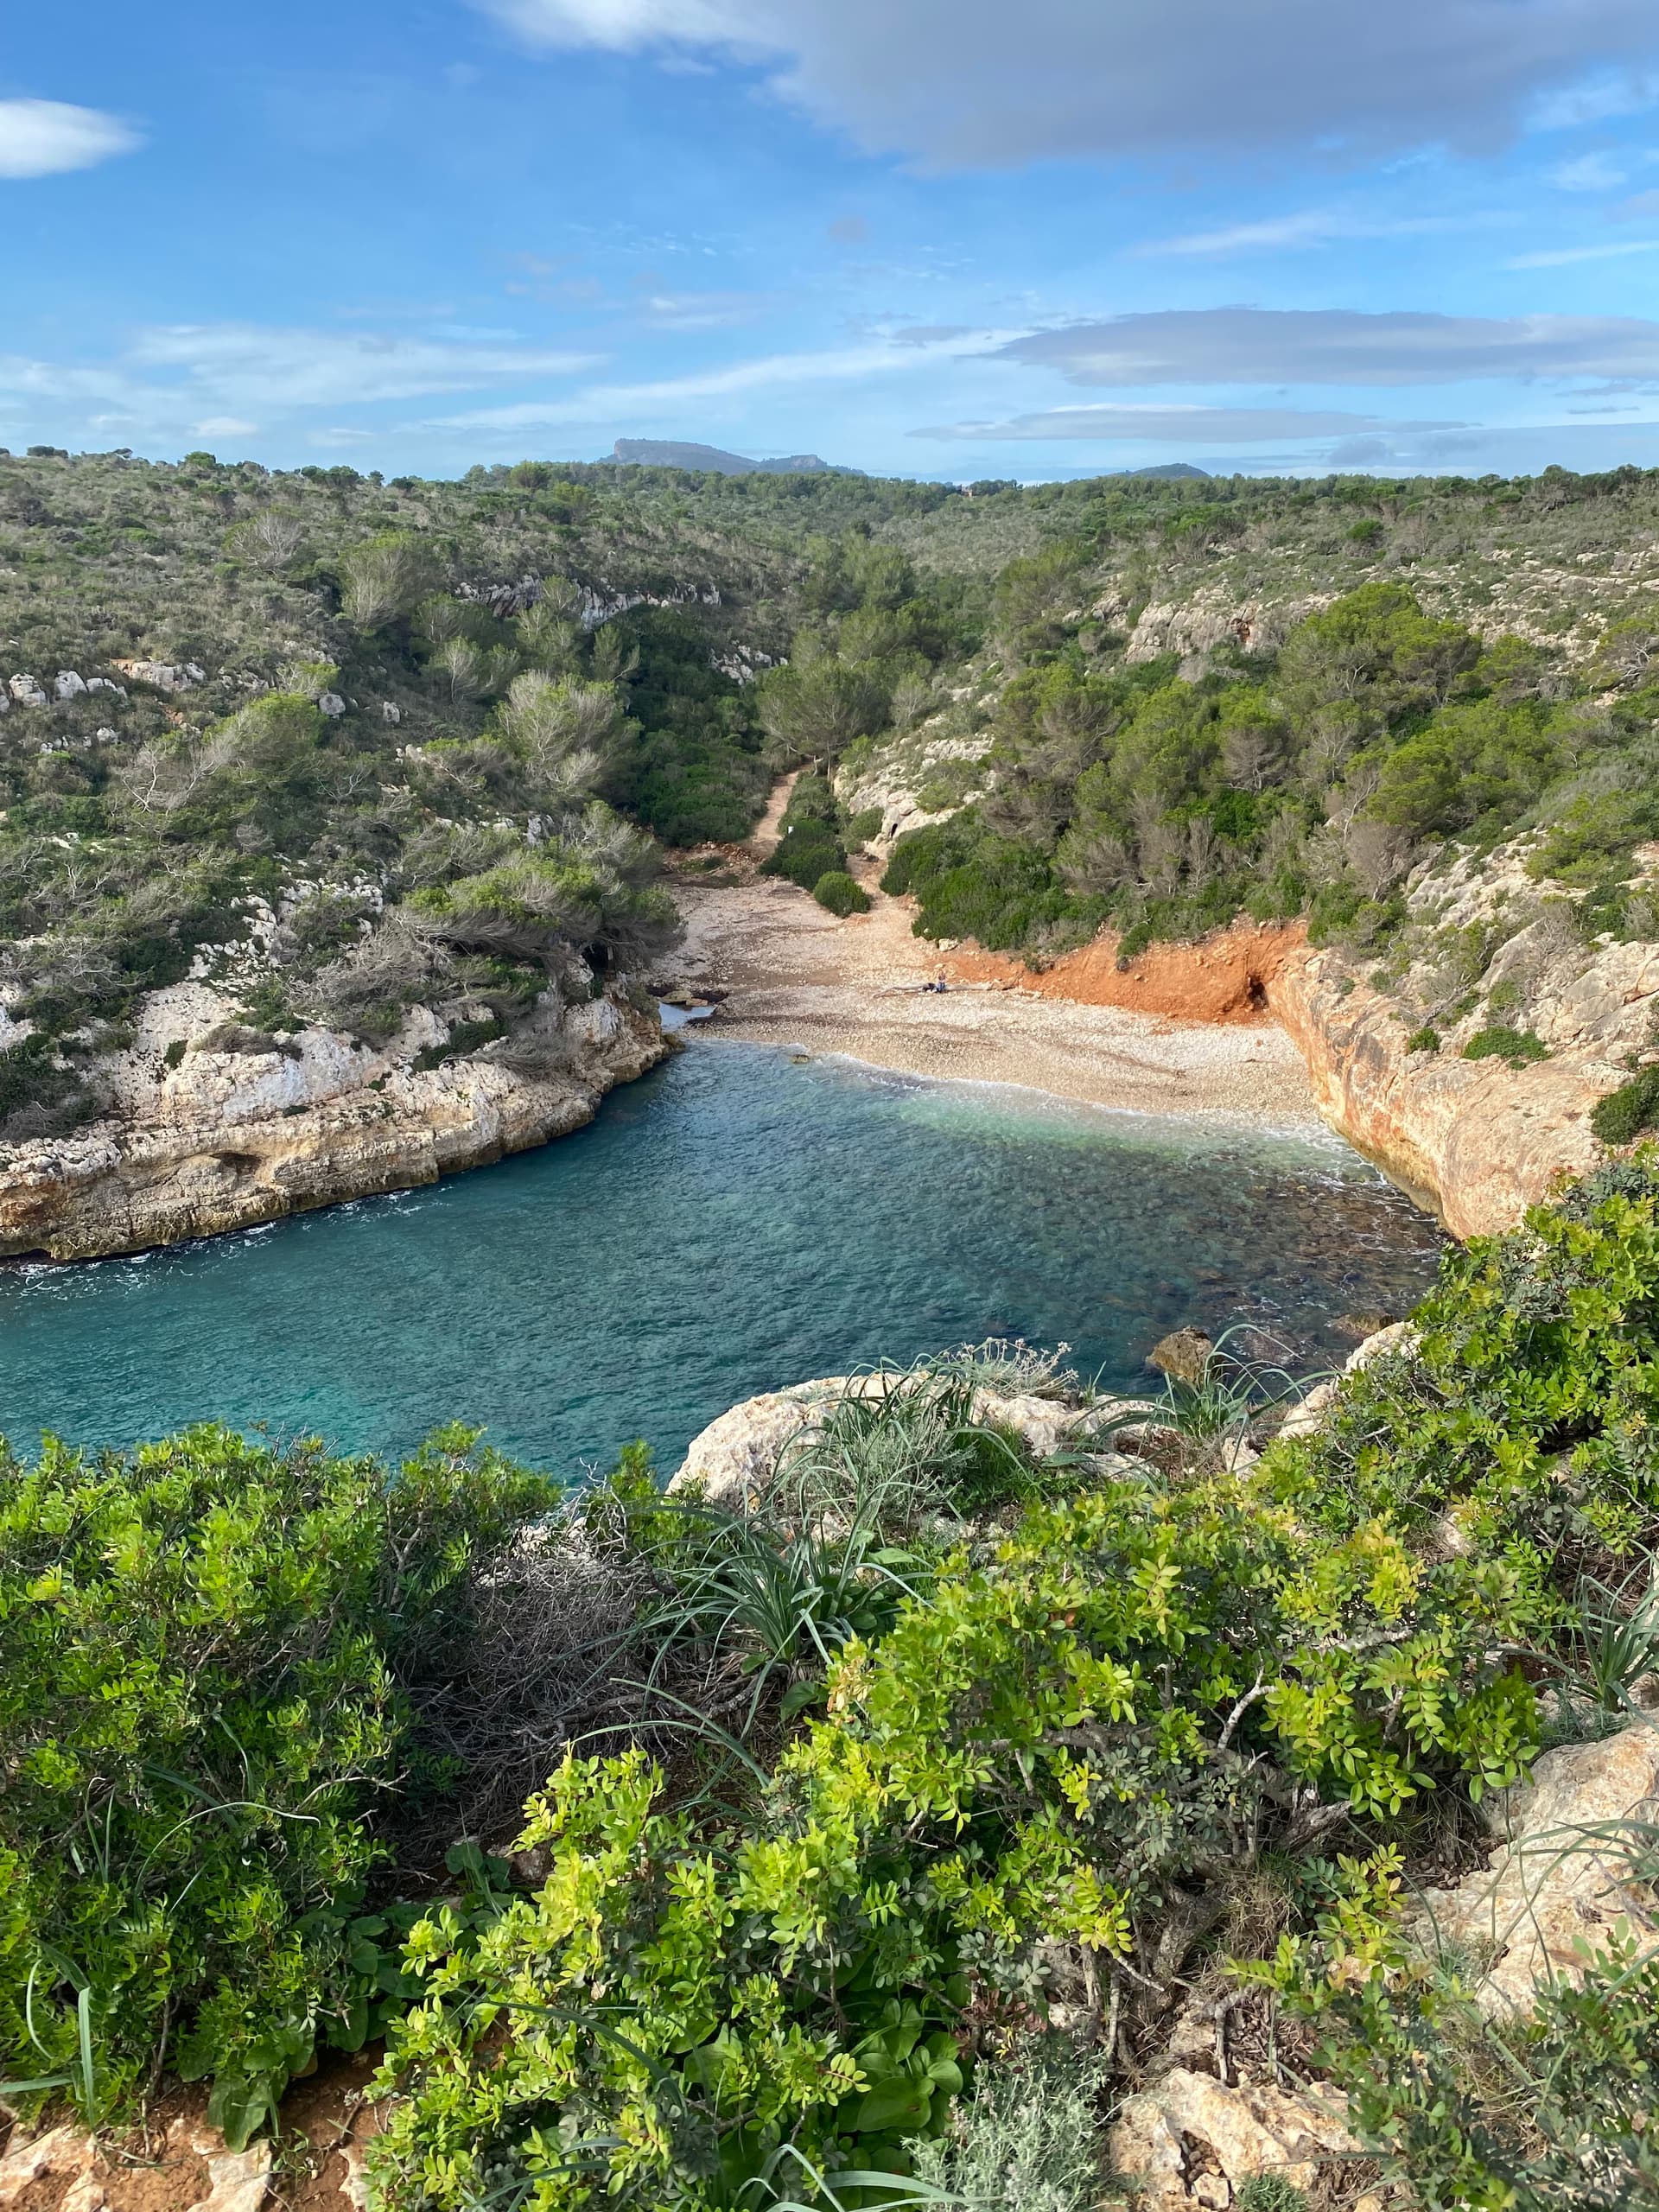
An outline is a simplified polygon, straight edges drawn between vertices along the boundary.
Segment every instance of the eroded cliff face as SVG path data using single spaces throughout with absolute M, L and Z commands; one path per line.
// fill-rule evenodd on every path
M 237 1029 L 229 1005 L 208 987 L 193 982 L 154 994 L 141 1008 L 135 1045 L 99 1071 L 110 1112 L 72 1135 L 0 1147 L 0 1256 L 36 1254 L 65 1261 L 126 1253 L 254 1225 L 344 1200 L 417 1186 L 544 1142 L 587 1123 L 606 1091 L 654 1066 L 668 1052 L 656 1012 L 621 988 L 569 1008 L 551 995 L 512 1035 L 466 1057 L 421 1066 L 444 1049 L 447 1032 L 425 1008 L 382 1051 L 318 1027 L 273 1041 Z
M 1508 1229 L 1563 1175 L 1582 1176 L 1604 1155 L 1589 1122 L 1597 1101 L 1628 1079 L 1630 1065 L 1649 1051 L 1659 1000 L 1659 944 L 1628 943 L 1603 945 L 1573 971 L 1539 982 L 1527 1008 L 1528 1027 L 1551 1057 L 1514 1067 L 1499 1056 L 1465 1058 L 1463 1048 L 1497 1018 L 1490 1011 L 1494 975 L 1485 977 L 1485 1002 L 1441 1025 L 1438 1048 L 1412 1047 L 1421 1026 L 1420 1004 L 1371 987 L 1337 953 L 1303 950 L 1287 960 L 1268 986 L 1268 1003 L 1304 1056 L 1320 1110 L 1332 1125 L 1462 1238 Z M 1530 950 L 1522 931 L 1503 948 L 1514 973 Z

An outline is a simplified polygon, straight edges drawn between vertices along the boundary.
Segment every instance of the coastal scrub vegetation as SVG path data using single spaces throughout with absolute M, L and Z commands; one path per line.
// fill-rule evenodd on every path
M 1451 847 L 1484 849 L 1525 836 L 1533 878 L 1563 887 L 1584 934 L 1639 935 L 1651 922 L 1635 848 L 1659 828 L 1648 798 L 1658 696 L 1637 663 L 1609 692 L 1603 665 L 1574 671 L 1556 652 L 1510 635 L 1487 642 L 1459 620 L 1428 616 L 1407 581 L 1375 580 L 1294 624 L 1274 650 L 1228 639 L 1185 663 L 1171 654 L 1130 663 L 1071 634 L 1036 650 L 988 705 L 978 795 L 969 805 L 899 840 L 884 883 L 918 898 L 922 934 L 976 940 L 1041 960 L 1114 925 L 1125 958 L 1155 939 L 1192 938 L 1245 913 L 1261 921 L 1308 916 L 1314 939 L 1378 955 L 1407 925 L 1406 878 Z
M 203 1431 L 134 1454 L 5 1463 L 0 1530 L 0 1659 L 16 1773 L 0 1805 L 9 1878 L 0 1983 L 10 2047 L 36 2060 L 1 2094 L 24 2113 L 61 2101 L 109 2119 L 175 2071 L 214 2076 L 217 2108 L 245 2134 L 318 2040 L 386 2030 L 387 2126 L 372 2154 L 378 2201 L 421 2212 L 502 2204 L 729 2208 L 1005 2194 L 1078 2212 L 1098 2200 L 1105 2121 L 1192 2009 L 1283 2082 L 1336 2079 L 1371 2153 L 1427 2206 L 1615 2205 L 1650 2195 L 1651 1967 L 1611 1953 L 1501 2032 L 1471 2025 L 1468 1964 L 1414 1950 L 1406 1897 L 1479 1862 L 1481 1802 L 1524 1776 L 1542 1747 L 1623 1726 L 1654 1660 L 1648 1589 L 1659 1531 L 1659 1157 L 1605 1168 L 1508 1235 L 1452 1253 L 1404 1340 L 1348 1377 L 1321 1419 L 1281 1440 L 1267 1400 L 1225 1449 L 1161 1406 L 1097 1405 L 1051 1363 L 985 1347 L 863 1382 L 787 1444 L 769 1485 L 737 1501 L 659 1490 L 641 1446 L 593 1489 L 563 1497 L 454 1435 L 398 1473 Z M 1065 1447 L 1042 1459 L 1001 1421 L 987 1389 L 1060 1396 L 1077 1414 Z
M 943 486 L 835 475 L 719 477 L 670 469 L 525 461 L 445 483 L 321 467 L 280 473 L 196 452 L 176 465 L 46 452 L 0 458 L 0 993 L 8 1014 L 0 1141 L 65 1132 L 99 1108 L 99 1063 L 127 1042 L 143 995 L 192 975 L 228 988 L 265 1034 L 321 1022 L 384 1043 L 417 1005 L 472 1034 L 488 1016 L 509 1032 L 543 991 L 652 957 L 672 923 L 648 880 L 654 844 L 727 843 L 746 836 L 778 771 L 804 766 L 789 874 L 811 892 L 878 830 L 821 807 L 810 837 L 805 794 L 887 755 L 916 756 L 922 810 L 950 816 L 899 842 L 887 880 L 917 897 L 925 936 L 968 937 L 1041 963 L 1111 924 L 1125 953 L 1248 914 L 1309 917 L 1315 940 L 1389 961 L 1416 931 L 1403 887 L 1452 847 L 1522 837 L 1527 868 L 1586 942 L 1652 929 L 1653 896 L 1633 853 L 1658 835 L 1650 663 L 1659 619 L 1647 568 L 1659 480 L 1637 470 L 1530 480 L 1103 480 L 1074 485 Z M 474 893 L 537 918 L 533 951 L 505 960 L 433 925 L 481 909 Z

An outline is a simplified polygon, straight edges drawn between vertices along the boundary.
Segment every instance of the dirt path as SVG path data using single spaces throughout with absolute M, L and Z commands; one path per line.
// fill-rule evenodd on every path
M 766 810 L 755 827 L 748 842 L 750 849 L 756 858 L 762 861 L 771 856 L 780 841 L 782 819 L 801 772 L 798 769 L 781 779 L 773 788 Z
M 879 893 L 872 862 L 854 864 L 874 902 L 870 913 L 838 921 L 792 885 L 753 873 L 755 860 L 772 849 L 787 794 L 776 791 L 747 859 L 735 855 L 735 881 L 675 884 L 687 934 L 671 966 L 694 990 L 707 985 L 727 994 L 700 1034 L 785 1044 L 925 1076 L 1021 1084 L 1103 1106 L 1292 1128 L 1321 1127 L 1300 1058 L 1284 1031 L 1257 1014 L 1248 988 L 1239 1003 L 1234 957 L 1213 945 L 1191 954 L 1193 1007 L 1211 1019 L 1182 1020 L 1117 1003 L 1085 1003 L 1056 993 L 1054 969 L 1033 988 L 1015 965 L 975 954 L 944 955 L 912 933 L 912 906 Z M 1116 995 L 1100 959 L 1080 956 L 1079 997 Z M 923 988 L 943 965 L 957 977 L 944 995 Z M 1181 976 L 1173 969 L 1160 975 L 1160 988 L 1176 988 Z

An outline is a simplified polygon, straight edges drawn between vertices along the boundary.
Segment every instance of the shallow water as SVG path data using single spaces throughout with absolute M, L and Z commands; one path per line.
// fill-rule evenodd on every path
M 448 1419 L 483 1425 L 504 1450 L 570 1476 L 642 1434 L 671 1467 L 696 1429 L 747 1394 L 996 1334 L 1072 1345 L 1071 1364 L 1113 1385 L 1144 1384 L 1143 1354 L 1164 1331 L 1187 1321 L 1217 1331 L 1241 1319 L 1274 1332 L 1303 1368 L 1319 1368 L 1352 1346 L 1330 1324 L 1351 1309 L 1404 1309 L 1432 1281 L 1441 1240 L 1431 1224 L 1335 1138 L 1230 1132 L 1191 1122 L 1110 1113 L 1007 1087 L 929 1082 L 766 1047 L 698 1039 L 674 1062 L 608 1097 L 592 1127 L 550 1146 L 417 1192 L 364 1201 L 245 1234 L 124 1261 L 0 1270 L 0 1429 L 29 1449 L 45 1427 L 86 1443 L 127 1442 L 210 1417 L 395 1453 Z

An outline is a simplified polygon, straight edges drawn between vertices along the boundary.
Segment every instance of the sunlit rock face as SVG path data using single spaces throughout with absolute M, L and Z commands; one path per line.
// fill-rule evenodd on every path
M 188 983 L 151 995 L 140 1011 L 135 1043 L 97 1071 L 106 1113 L 69 1135 L 0 1147 L 0 1255 L 39 1253 L 63 1261 L 129 1252 L 247 1227 L 351 1198 L 418 1186 L 563 1135 L 589 1121 L 605 1092 L 653 1067 L 666 1052 L 659 1020 L 622 988 L 570 1008 L 547 999 L 510 1039 L 449 1060 L 438 1060 L 448 1033 L 428 1008 L 416 1008 L 399 1034 L 378 1050 L 321 1027 L 270 1038 L 234 1020 L 232 1007 L 207 985 Z

